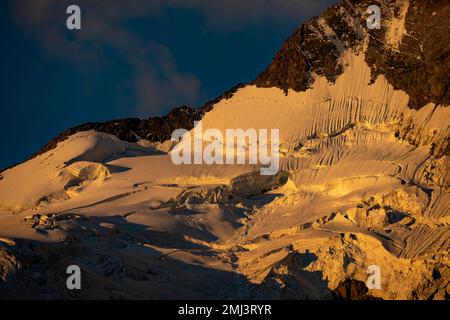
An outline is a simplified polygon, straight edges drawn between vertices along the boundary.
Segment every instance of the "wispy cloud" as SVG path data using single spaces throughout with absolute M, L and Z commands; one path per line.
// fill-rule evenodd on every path
M 202 85 L 195 75 L 181 72 L 169 48 L 163 44 L 150 39 L 143 39 L 127 27 L 127 22 L 141 18 L 156 17 L 162 15 L 167 8 L 175 8 L 195 11 L 204 17 L 205 29 L 212 33 L 235 32 L 251 26 L 256 26 L 267 23 L 281 23 L 287 19 L 299 19 L 324 6 L 330 0 L 250 0 L 246 1 L 238 0 L 215 1 L 201 0 L 154 0 L 150 1 L 140 0 L 115 1 L 101 0 L 94 1 L 84 0 L 23 0 L 11 2 L 13 17 L 31 40 L 39 43 L 46 55 L 76 64 L 81 70 L 101 67 L 110 57 L 104 52 L 113 50 L 127 64 L 134 75 L 133 89 L 138 102 L 136 107 L 141 116 L 151 113 L 159 113 L 169 107 L 184 104 L 194 104 L 202 94 Z M 78 4 L 82 9 L 82 30 L 78 32 L 68 32 L 65 27 L 66 9 L 69 4 Z

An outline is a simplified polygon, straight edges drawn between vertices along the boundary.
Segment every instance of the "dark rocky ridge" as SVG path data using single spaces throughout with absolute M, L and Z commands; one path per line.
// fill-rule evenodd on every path
M 103 122 L 96 122 L 86 123 L 69 129 L 63 132 L 53 139 L 37 152 L 33 157 L 44 153 L 55 148 L 58 143 L 65 140 L 70 136 L 78 132 L 92 130 L 107 133 L 113 135 L 122 140 L 130 142 L 134 142 L 138 141 L 138 137 L 146 139 L 152 142 L 163 141 L 170 139 L 171 132 L 178 128 L 192 129 L 194 121 L 200 120 L 203 114 L 202 109 L 195 109 L 184 106 L 171 110 L 167 115 L 160 117 L 152 117 L 147 119 L 131 118 L 120 119 Z
M 200 120 L 205 113 L 211 110 L 214 104 L 223 99 L 230 99 L 238 89 L 245 85 L 240 83 L 216 98 L 207 102 L 201 107 L 197 109 L 185 106 L 172 109 L 167 115 L 161 117 L 157 116 L 146 119 L 132 118 L 119 119 L 102 122 L 96 122 L 86 123 L 69 129 L 63 132 L 53 139 L 38 151 L 32 158 L 55 148 L 58 143 L 65 140 L 70 136 L 81 131 L 95 130 L 113 135 L 122 140 L 130 142 L 137 142 L 139 138 L 143 138 L 152 142 L 162 142 L 171 138 L 172 132 L 176 129 L 183 128 L 189 130 L 194 127 L 194 121 Z
M 393 17 L 399 18 L 401 6 L 405 0 L 387 0 L 382 7 L 381 29 L 370 30 L 366 27 L 367 7 L 373 4 L 373 1 L 342 0 L 339 4 L 332 6 L 320 16 L 311 19 L 300 26 L 284 43 L 272 62 L 252 83 L 259 87 L 279 87 L 287 93 L 287 89 L 304 92 L 312 83 L 311 73 L 314 72 L 325 77 L 332 83 L 342 72 L 342 67 L 338 64 L 339 49 L 349 49 L 361 51 L 365 35 L 369 38 L 365 58 L 371 69 L 373 79 L 382 74 L 395 89 L 405 91 L 410 97 L 409 106 L 418 109 L 430 102 L 438 104 L 450 104 L 450 78 L 447 73 L 450 68 L 450 2 L 443 0 L 410 0 L 405 22 L 405 27 L 408 34 L 403 37 L 398 49 L 388 46 L 385 40 L 387 26 Z M 336 37 L 328 37 L 320 25 L 320 21 L 324 22 L 332 29 Z M 341 48 L 336 47 L 335 43 L 339 44 Z
M 63 132 L 53 139 L 37 152 L 33 157 L 44 153 L 56 147 L 59 142 L 63 141 L 73 134 L 82 131 L 94 130 L 110 134 L 115 136 L 122 140 L 130 142 L 137 142 L 140 137 L 152 142 L 162 142 L 170 139 L 172 132 L 176 129 L 183 128 L 189 130 L 194 127 L 194 121 L 200 120 L 205 113 L 211 110 L 214 104 L 223 99 L 230 99 L 238 89 L 245 85 L 240 83 L 216 98 L 207 102 L 201 107 L 197 109 L 185 106 L 172 109 L 167 115 L 161 117 L 157 116 L 146 119 L 130 118 L 106 121 L 107 122 L 98 122 L 86 123 L 69 129 Z
M 171 138 L 172 132 L 176 129 L 183 128 L 189 130 L 194 127 L 194 121 L 200 120 L 204 114 L 212 109 L 213 105 L 223 99 L 230 99 L 238 89 L 246 86 L 242 83 L 240 83 L 216 98 L 207 102 L 199 108 L 194 108 L 183 106 L 172 109 L 167 115 L 161 116 L 151 117 L 147 119 L 131 118 L 120 119 L 103 122 L 91 122 L 70 128 L 64 131 L 44 145 L 41 149 L 25 161 L 29 160 L 55 148 L 59 142 L 65 141 L 68 137 L 79 132 L 93 130 L 113 135 L 122 140 L 130 142 L 137 142 L 139 138 L 147 139 L 152 142 L 162 142 Z M 16 165 L 0 170 L 2 172 L 15 166 Z M 0 174 L 0 180 L 3 178 Z

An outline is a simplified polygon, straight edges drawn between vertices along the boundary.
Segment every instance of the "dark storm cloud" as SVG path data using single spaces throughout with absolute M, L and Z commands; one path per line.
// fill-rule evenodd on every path
M 154 0 L 148 1 L 138 0 L 118 1 L 96 0 L 78 0 L 74 1 L 58 0 L 20 0 L 12 2 L 12 12 L 16 23 L 22 27 L 28 37 L 39 44 L 46 55 L 76 64 L 81 71 L 89 71 L 93 68 L 101 68 L 103 63 L 107 62 L 111 52 L 122 58 L 133 73 L 133 88 L 137 101 L 137 110 L 142 115 L 146 115 L 150 109 L 154 114 L 170 106 L 185 104 L 194 104 L 202 93 L 202 85 L 195 75 L 181 72 L 170 50 L 162 43 L 146 38 L 139 37 L 126 23 L 142 18 L 164 16 L 164 9 L 173 8 L 194 11 L 203 17 L 205 33 L 226 33 L 239 31 L 245 28 L 257 28 L 265 24 L 278 23 L 294 19 L 298 21 L 329 1 L 311 0 L 228 0 L 224 1 L 192 0 Z M 66 9 L 69 4 L 79 5 L 82 10 L 82 31 L 70 32 L 65 28 Z
M 124 24 L 129 20 L 158 13 L 158 6 L 152 2 L 132 1 L 76 1 L 47 0 L 41 1 L 27 0 L 13 2 L 13 14 L 16 20 L 30 37 L 41 45 L 45 53 L 51 57 L 75 63 L 82 72 L 87 72 L 93 68 L 101 68 L 103 63 L 108 61 L 108 56 L 105 52 L 111 52 L 122 58 L 129 66 L 134 75 L 133 85 L 134 93 L 137 98 L 137 112 L 142 115 L 147 115 L 149 110 L 154 113 L 158 113 L 169 105 L 189 104 L 195 102 L 200 93 L 201 87 L 198 80 L 194 75 L 180 73 L 169 49 L 163 44 L 147 39 L 142 39 L 128 29 Z M 70 32 L 65 28 L 66 8 L 70 3 L 77 3 L 82 9 L 82 31 Z

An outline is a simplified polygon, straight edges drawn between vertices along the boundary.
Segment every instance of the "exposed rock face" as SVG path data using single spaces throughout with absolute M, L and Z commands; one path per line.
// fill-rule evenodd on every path
M 2 246 L 0 246 L 0 283 L 4 284 L 8 284 L 8 280 L 15 271 L 20 268 L 20 264 L 11 252 L 11 251 L 6 248 Z
M 36 155 L 44 153 L 55 148 L 59 141 L 64 141 L 68 137 L 78 132 L 82 131 L 95 130 L 113 135 L 124 141 L 135 142 L 140 138 L 148 140 L 152 142 L 163 141 L 168 140 L 175 129 L 180 128 L 184 128 L 189 129 L 193 128 L 194 121 L 200 120 L 204 110 L 183 106 L 172 110 L 166 115 L 162 117 L 153 117 L 146 119 L 131 118 L 114 120 L 103 122 L 86 123 L 66 130 L 46 144 Z
M 288 88 L 297 91 L 303 91 L 310 87 L 313 83 L 312 72 L 324 76 L 332 83 L 338 75 L 342 73 L 342 68 L 337 62 L 341 51 L 345 48 L 335 32 L 329 30 L 328 21 L 333 22 L 339 19 L 337 11 L 339 5 L 335 5 L 327 10 L 320 18 L 314 18 L 301 25 L 285 42 L 280 51 L 278 51 L 273 61 L 252 83 L 260 87 L 278 87 L 283 89 L 287 93 Z M 346 37 L 348 37 L 349 45 L 356 43 L 357 36 L 349 32 Z
M 349 1 L 345 0 L 327 10 L 321 16 L 313 18 L 300 26 L 285 42 L 271 64 L 252 83 L 260 87 L 278 87 L 286 90 L 304 91 L 313 84 L 312 73 L 324 76 L 332 83 L 342 71 L 338 59 L 342 51 L 349 48 L 356 50 L 366 49 L 366 61 L 371 68 L 373 80 L 382 73 L 393 87 L 404 91 L 410 96 L 409 106 L 418 109 L 427 103 L 450 104 L 450 96 L 448 71 L 450 67 L 448 36 L 450 32 L 450 4 L 444 0 L 389 0 L 382 6 L 381 29 L 369 30 L 366 26 L 367 8 L 374 3 L 367 1 Z
M 406 92 L 410 97 L 409 105 L 417 110 L 429 102 L 440 104 L 450 104 L 450 78 L 447 73 L 450 68 L 450 47 L 449 43 L 450 25 L 450 5 L 448 1 L 442 0 L 404 0 L 402 1 L 392 1 L 388 2 L 389 9 L 384 6 L 383 15 L 392 17 L 386 22 L 391 24 L 390 28 L 384 28 L 383 21 L 381 30 L 370 30 L 370 39 L 366 54 L 366 60 L 371 67 L 373 79 L 382 73 L 393 86 Z M 404 23 L 404 28 L 398 27 L 403 33 L 397 35 L 389 29 L 394 28 L 392 20 Z M 386 37 L 393 41 L 386 42 Z
M 368 289 L 364 283 L 365 282 L 354 280 L 348 279 L 340 284 L 333 292 L 336 299 L 349 300 L 381 300 L 378 298 L 376 298 L 368 294 Z

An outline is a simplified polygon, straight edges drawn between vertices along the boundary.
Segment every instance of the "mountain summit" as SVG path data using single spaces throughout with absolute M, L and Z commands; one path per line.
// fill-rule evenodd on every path
M 367 10 L 373 3 L 369 1 L 357 1 L 345 0 L 331 7 L 320 16 L 312 19 L 301 25 L 284 44 L 269 67 L 257 77 L 253 83 L 259 87 L 278 87 L 286 90 L 305 91 L 313 82 L 313 74 L 320 75 L 332 82 L 345 71 L 340 58 L 343 52 L 350 49 L 357 53 L 364 52 L 365 61 L 370 68 L 372 81 L 382 74 L 395 89 L 405 91 L 410 98 L 409 105 L 417 110 L 430 102 L 437 104 L 450 104 L 449 78 L 447 74 L 450 67 L 448 59 L 449 54 L 448 37 L 449 27 L 448 18 L 450 11 L 447 1 L 424 0 L 420 1 L 396 0 L 383 1 L 381 6 L 381 28 L 369 30 L 366 25 L 368 15 Z

